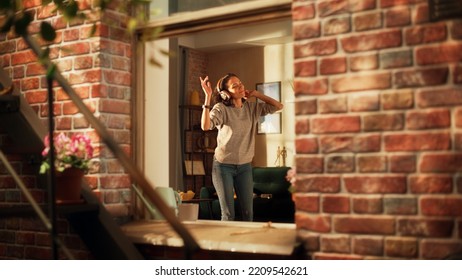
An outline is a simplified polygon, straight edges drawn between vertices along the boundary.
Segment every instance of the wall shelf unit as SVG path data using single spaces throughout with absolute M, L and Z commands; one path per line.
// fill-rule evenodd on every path
M 184 190 L 193 190 L 198 198 L 202 186 L 213 186 L 211 174 L 214 152 L 216 145 L 217 130 L 207 131 L 203 131 L 200 126 L 200 122 L 202 111 L 201 106 L 193 105 L 182 105 L 180 108 L 182 112 L 183 127 L 182 144 L 183 163 L 184 185 Z

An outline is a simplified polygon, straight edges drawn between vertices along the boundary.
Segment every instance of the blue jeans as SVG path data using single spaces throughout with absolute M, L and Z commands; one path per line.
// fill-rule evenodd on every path
M 240 207 L 243 221 L 253 221 L 253 180 L 252 167 L 250 163 L 239 165 L 218 163 L 215 159 L 213 162 L 212 179 L 219 199 L 221 211 L 221 221 L 232 221 L 235 219 L 234 192 L 235 190 Z

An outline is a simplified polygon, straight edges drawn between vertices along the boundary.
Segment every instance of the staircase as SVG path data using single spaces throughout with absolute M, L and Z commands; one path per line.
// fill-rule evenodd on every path
M 85 244 L 93 257 L 97 259 L 143 259 L 141 254 L 123 233 L 117 223 L 88 186 L 84 185 L 82 195 L 84 203 L 80 205 L 56 205 L 57 214 L 66 218 L 71 226 Z M 41 151 L 45 148 L 42 140 L 47 132 L 36 113 L 14 87 L 6 73 L 0 68 L 0 130 L 9 136 L 1 139 L 11 139 L 11 141 L 0 141 L 0 149 L 4 154 L 20 155 L 24 156 L 29 164 L 37 164 L 41 159 Z M 13 206 L 4 202 L 0 202 L 0 220 L 13 217 L 33 217 L 37 215 L 37 211 L 31 205 L 23 204 L 19 206 Z M 40 209 L 45 212 L 49 205 L 40 205 Z M 6 166 L 9 163 L 2 163 Z

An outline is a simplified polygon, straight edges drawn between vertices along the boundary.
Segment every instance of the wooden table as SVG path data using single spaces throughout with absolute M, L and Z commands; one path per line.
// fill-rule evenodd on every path
M 219 251 L 223 252 L 268 255 L 286 257 L 291 255 L 297 246 L 296 237 L 296 230 L 294 224 L 247 222 L 238 222 L 199 220 L 195 222 L 182 222 L 187 229 L 195 239 L 202 250 L 211 251 Z M 183 241 L 166 221 L 160 221 L 148 220 L 146 221 L 137 221 L 122 226 L 122 229 L 132 242 L 136 244 L 152 245 L 163 247 L 177 248 L 183 246 Z

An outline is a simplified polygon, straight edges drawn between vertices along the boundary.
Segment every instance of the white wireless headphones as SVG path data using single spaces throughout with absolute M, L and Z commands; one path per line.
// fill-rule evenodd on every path
M 223 91 L 219 91 L 219 93 L 221 97 L 223 100 L 227 100 L 230 99 L 230 95 L 229 94 L 226 90 L 221 90 Z
M 223 100 L 229 100 L 231 97 L 228 91 L 223 89 L 224 90 L 220 89 L 223 88 L 223 83 L 226 78 L 232 74 L 228 74 L 222 78 L 220 82 L 217 86 L 217 91 L 220 95 Z

